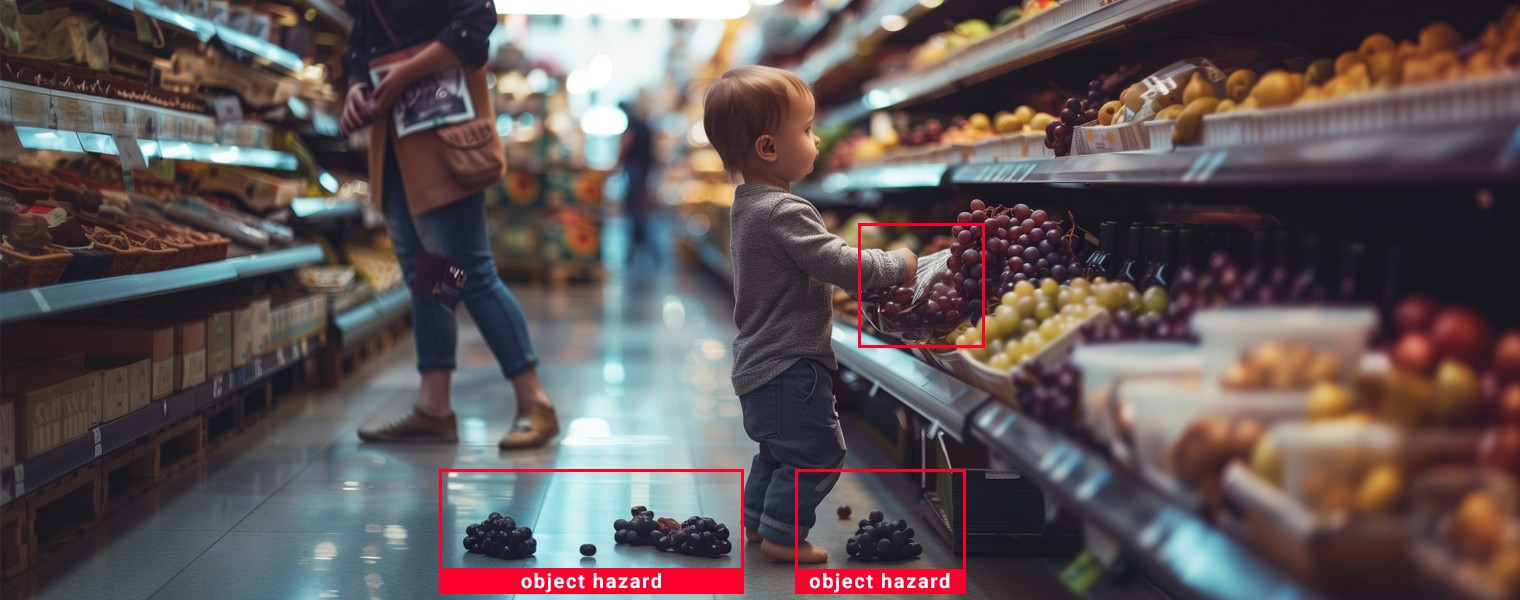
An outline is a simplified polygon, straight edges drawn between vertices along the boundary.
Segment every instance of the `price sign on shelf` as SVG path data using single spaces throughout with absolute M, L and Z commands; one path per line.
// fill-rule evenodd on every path
M 137 139 L 133 138 L 117 138 L 116 143 L 119 159 L 124 172 L 139 168 L 148 169 L 147 159 Z

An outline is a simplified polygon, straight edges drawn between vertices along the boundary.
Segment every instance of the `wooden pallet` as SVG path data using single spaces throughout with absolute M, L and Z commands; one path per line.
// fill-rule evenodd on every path
M 33 552 L 29 530 L 30 522 L 27 511 L 28 498 L 22 497 L 0 508 L 0 577 L 7 578 L 12 577 L 28 568 Z
M 403 319 L 398 321 L 379 334 L 354 347 L 345 350 L 332 347 L 325 347 L 317 359 L 321 382 L 324 387 L 339 387 L 346 378 L 386 355 L 402 344 L 411 342 L 409 320 Z
M 150 489 L 158 479 L 159 469 L 157 447 L 150 444 L 142 444 L 127 448 L 121 449 L 101 460 L 101 480 L 103 487 L 102 497 L 107 515 L 112 513 L 132 499 Z
M 195 415 L 161 431 L 154 435 L 150 443 L 156 447 L 159 470 L 158 482 L 163 482 L 173 478 L 202 463 L 205 455 L 206 443 L 205 419 L 203 415 Z
M 98 522 L 104 513 L 100 465 L 97 461 L 59 480 L 50 483 L 28 495 L 26 513 L 30 522 L 25 527 L 33 551 L 29 558 L 33 565 L 53 550 L 71 541 Z
M 230 442 L 244 426 L 242 417 L 243 405 L 241 397 L 247 392 L 237 394 L 214 405 L 204 413 L 206 438 L 206 449 L 208 453 Z M 259 388 L 266 387 L 262 384 Z
M 241 431 L 252 423 L 273 412 L 275 398 L 272 383 L 266 382 L 261 385 L 244 391 L 235 404 L 237 420 L 237 431 Z

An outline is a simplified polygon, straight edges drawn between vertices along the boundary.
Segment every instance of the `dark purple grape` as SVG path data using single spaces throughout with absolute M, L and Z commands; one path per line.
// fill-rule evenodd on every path
M 1080 106 L 1080 100 L 1073 98 L 1069 98 L 1066 103 L 1065 108 L 1068 110 L 1077 111 Z
M 1038 273 L 1038 269 L 1036 268 L 1036 264 L 1026 261 L 1026 263 L 1021 270 L 1021 274 L 1025 276 L 1026 279 L 1032 278 Z
M 1069 132 L 1069 126 L 1064 122 L 1056 122 L 1054 134 L 1058 143 L 1059 143 L 1065 140 L 1066 136 Z
M 1021 271 L 1025 263 L 1024 259 L 1020 256 L 1013 256 L 1007 260 L 1007 270 L 1015 272 Z
M 1010 237 L 1010 231 L 1005 227 L 998 227 L 995 232 L 997 237 L 1006 240 Z
M 906 287 L 898 287 L 893 292 L 893 299 L 900 305 L 904 305 L 905 306 L 911 303 L 913 299 L 913 289 Z
M 1020 226 L 1021 233 L 1027 234 L 1033 231 L 1039 225 L 1031 218 L 1026 218 L 1021 221 Z
M 970 230 L 974 239 L 980 239 L 982 234 L 982 228 L 979 226 L 971 226 Z
M 942 310 L 938 302 L 934 300 L 929 300 L 924 304 L 923 309 L 924 314 L 933 316 L 941 314 Z
M 1027 238 L 1032 241 L 1038 243 L 1046 239 L 1046 231 L 1042 228 L 1037 228 L 1020 238 Z
M 1216 273 L 1224 271 L 1227 266 L 1231 266 L 1233 263 L 1228 254 L 1222 251 L 1218 251 L 1213 254 L 1210 259 L 1210 270 Z
M 1050 268 L 1051 276 L 1059 282 L 1065 282 L 1067 278 L 1067 268 L 1063 265 L 1058 264 Z
M 1089 84 L 1089 91 L 1097 92 L 1101 92 L 1103 85 L 1102 81 L 1098 80 L 1092 80 Z
M 1041 226 L 1048 221 L 1048 216 L 1045 210 L 1035 210 L 1031 215 L 1030 219 L 1034 221 L 1037 226 Z
M 1015 273 L 1012 279 L 1015 283 L 1019 281 L 1026 281 L 1030 279 L 1030 274 L 1023 272 L 1018 272 L 1020 273 Z M 1032 268 L 1030 266 L 1026 265 L 1026 269 Z
M 1037 272 L 1045 272 L 1049 270 L 1050 266 L 1048 259 L 1044 258 L 1039 258 L 1035 264 L 1035 268 Z
M 963 230 L 957 234 L 957 239 L 959 243 L 964 244 L 968 244 L 972 242 L 972 237 L 969 231 Z
M 1023 254 L 1023 257 L 1026 263 L 1030 263 L 1040 259 L 1040 249 L 1033 247 L 1026 247 Z
M 1011 226 L 1012 220 L 1007 214 L 1002 214 L 997 217 L 998 223 L 997 227 L 1005 229 Z
M 1104 98 L 1100 90 L 1090 90 L 1086 98 L 1089 106 L 1097 105 L 1101 106 L 1104 102 Z
M 1043 240 L 1038 243 L 1036 247 L 1041 254 L 1048 254 L 1054 251 L 1054 247 L 1050 240 Z
M 974 211 L 980 210 L 984 210 L 986 206 L 985 202 L 979 199 L 973 199 L 970 203 L 970 208 Z
M 1007 254 L 1004 255 L 1009 256 L 1022 256 L 1024 251 L 1027 246 L 1022 244 L 1014 243 Z
M 984 210 L 975 210 L 971 212 L 971 221 L 979 223 L 984 222 L 986 218 Z
M 980 261 L 980 256 L 977 251 L 968 249 L 961 256 L 962 262 L 967 265 L 977 265 Z
M 960 270 L 963 266 L 960 260 L 952 248 L 952 255 L 947 260 L 947 268 L 954 270 Z
M 1030 217 L 1032 213 L 1032 209 L 1028 205 L 1020 203 L 1013 207 L 1013 218 L 1021 221 Z
M 968 223 L 972 221 L 972 214 L 969 212 L 961 212 L 957 217 L 957 222 L 964 223 Z
M 1027 247 L 1038 243 L 1034 239 L 1031 234 L 1027 233 L 1018 236 L 1016 243 L 1021 246 Z
M 879 312 L 882 318 L 889 319 L 894 319 L 899 316 L 901 310 L 898 304 L 894 302 L 887 302 L 880 305 Z

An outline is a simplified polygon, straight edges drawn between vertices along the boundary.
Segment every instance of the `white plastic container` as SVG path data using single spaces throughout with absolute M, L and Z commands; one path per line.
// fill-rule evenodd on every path
M 1399 431 L 1389 426 L 1375 423 L 1341 422 L 1292 422 L 1278 425 L 1269 432 L 1283 459 L 1283 490 L 1307 507 L 1316 507 L 1316 501 L 1325 497 L 1329 486 L 1349 486 L 1352 491 L 1356 490 L 1369 470 L 1382 464 L 1397 464 L 1404 439 Z
M 1114 421 L 1115 397 L 1120 382 L 1134 377 L 1198 375 L 1202 367 L 1202 358 L 1196 345 L 1180 343 L 1128 343 L 1118 344 L 1083 345 L 1075 349 L 1072 360 L 1082 373 L 1083 409 L 1084 421 L 1100 443 L 1110 443 L 1114 454 L 1127 459 L 1127 448 L 1118 442 L 1118 432 Z
M 1338 358 L 1341 366 L 1341 383 L 1349 384 L 1357 374 L 1359 364 L 1378 321 L 1377 312 L 1371 308 L 1232 308 L 1198 312 L 1192 319 L 1192 329 L 1199 335 L 1204 358 L 1203 373 L 1206 385 L 1213 391 L 1218 391 L 1223 373 L 1241 359 L 1243 353 L 1265 342 L 1277 342 L 1307 347 L 1317 351 L 1330 353 Z

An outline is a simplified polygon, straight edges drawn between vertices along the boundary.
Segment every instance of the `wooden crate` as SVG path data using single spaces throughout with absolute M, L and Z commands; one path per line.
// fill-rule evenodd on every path
M 273 386 L 269 381 L 255 387 L 244 392 L 237 404 L 239 428 L 245 427 L 253 422 L 266 416 L 271 413 L 274 407 L 275 396 L 273 392 Z
M 206 445 L 205 420 L 203 416 L 196 415 L 169 427 L 155 434 L 151 443 L 155 447 L 158 458 L 159 474 L 158 481 L 162 482 L 172 478 L 203 461 Z
M 12 577 L 28 568 L 33 553 L 29 531 L 30 522 L 27 511 L 27 497 L 19 498 L 0 508 L 0 577 L 7 578 Z
M 233 397 L 219 402 L 204 413 L 205 417 L 206 444 L 208 452 L 216 449 L 225 444 L 235 437 L 242 427 L 242 400 L 238 397 Z
M 30 564 L 36 564 L 39 559 L 60 546 L 70 541 L 99 521 L 104 511 L 100 468 L 98 462 L 82 468 L 29 494 L 27 498 L 27 514 L 30 521 L 28 534 L 33 552 L 30 557 Z
M 159 469 L 157 446 L 150 444 L 142 444 L 129 448 L 120 450 L 101 461 L 101 480 L 103 487 L 103 500 L 107 514 L 113 513 L 128 501 L 152 487 L 158 479 Z

